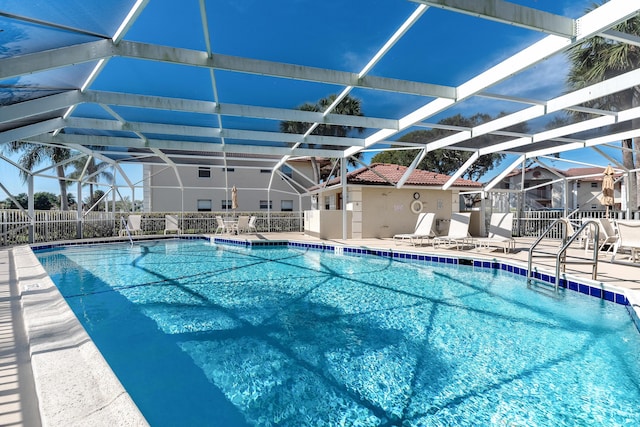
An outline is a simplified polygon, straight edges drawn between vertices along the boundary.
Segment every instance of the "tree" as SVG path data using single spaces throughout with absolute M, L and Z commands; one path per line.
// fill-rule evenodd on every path
M 93 194 L 93 195 L 88 196 L 85 198 L 85 202 L 88 207 L 92 207 L 95 204 L 102 199 L 105 194 L 105 192 L 101 190 L 95 190 Z M 105 209 L 99 205 L 93 210 L 100 211 Z
M 351 126 L 324 124 L 319 124 L 311 134 L 318 135 L 341 137 L 347 137 L 351 132 L 355 131 L 359 133 L 363 132 L 365 128 Z M 363 116 L 361 109 L 361 101 L 347 95 L 330 113 L 357 116 Z M 336 100 L 337 95 L 333 94 L 320 100 L 316 104 L 306 103 L 296 108 L 299 110 L 314 112 L 324 112 Z M 280 123 L 280 131 L 286 133 L 303 134 L 309 130 L 313 124 L 312 123 L 292 121 L 284 121 Z M 322 178 L 320 167 L 315 156 L 310 157 L 312 167 L 314 183 L 319 184 Z M 361 153 L 357 153 L 354 157 L 361 158 Z M 314 148 L 316 144 L 309 144 L 309 148 Z
M 48 192 L 35 192 L 34 195 L 34 209 L 39 210 L 50 210 L 54 208 L 58 207 L 58 198 L 55 194 Z
M 25 209 L 27 209 L 28 205 L 28 195 L 25 193 L 20 193 L 16 195 L 15 194 L 14 199 Z M 5 199 L 4 204 L 6 209 L 18 209 L 18 206 L 9 198 Z
M 55 166 L 59 184 L 62 203 L 62 210 L 68 210 L 66 186 L 65 167 L 59 163 L 69 159 L 70 155 L 70 150 L 62 147 L 42 145 L 20 141 L 13 141 L 8 144 L 9 151 L 15 153 L 21 153 L 18 163 L 25 169 L 29 171 L 46 160 L 50 160 Z M 21 170 L 20 175 L 25 183 L 29 174 Z
M 89 185 L 89 192 L 90 200 L 93 200 L 94 196 L 94 186 L 93 181 L 96 179 L 102 178 L 109 183 L 113 183 L 114 177 L 112 173 L 106 170 L 108 164 L 104 162 L 97 163 L 92 155 L 87 158 L 80 158 L 71 162 L 71 164 L 74 168 L 73 172 L 69 174 L 69 178 L 76 180 L 82 179 L 83 177 L 88 175 L 91 176 L 91 181 L 87 184 L 82 185 L 84 186 Z
M 472 155 L 471 151 L 457 150 L 453 149 L 439 149 L 428 152 L 417 168 L 449 175 L 455 173 L 464 162 Z M 478 180 L 489 171 L 499 164 L 505 156 L 498 153 L 492 153 L 481 157 L 463 173 L 462 177 L 467 179 Z M 420 150 L 403 150 L 385 151 L 377 154 L 372 158 L 372 162 L 392 163 L 409 166 L 418 154 Z M 424 144 L 451 134 L 451 130 L 437 129 L 423 130 L 411 132 L 401 137 L 399 141 Z M 490 115 L 478 113 L 470 117 L 465 117 L 459 114 L 442 120 L 438 124 L 454 126 L 473 127 L 493 119 Z M 471 140 L 476 145 L 486 146 L 501 141 L 503 137 L 499 137 L 492 135 L 482 135 Z M 516 132 L 526 132 L 527 128 L 526 124 L 520 124 L 504 130 Z
M 599 36 L 595 36 L 572 47 L 568 52 L 571 67 L 567 77 L 567 83 L 573 89 L 579 89 L 636 69 L 640 67 L 640 48 L 631 44 L 614 41 Z M 591 107 L 618 111 L 640 106 L 640 85 L 587 103 L 584 103 Z M 640 159 L 632 150 L 634 144 L 636 150 L 640 149 L 640 140 L 636 137 L 635 140 L 624 140 L 620 143 L 623 149 L 622 157 L 624 168 L 631 169 L 640 167 Z M 636 16 L 612 28 L 613 30 L 640 37 L 640 16 Z M 629 205 L 635 209 L 638 205 L 638 184 L 635 172 L 630 174 L 629 185 L 630 194 Z M 636 129 L 640 124 L 635 119 L 631 124 Z M 600 5 L 596 4 L 590 8 L 587 12 Z

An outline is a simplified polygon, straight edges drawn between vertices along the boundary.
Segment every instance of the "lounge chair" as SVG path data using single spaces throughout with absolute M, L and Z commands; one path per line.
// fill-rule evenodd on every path
M 410 243 L 415 246 L 419 242 L 420 246 L 423 244 L 423 240 L 435 237 L 435 233 L 433 231 L 433 226 L 435 215 L 434 213 L 419 213 L 414 232 L 413 233 L 397 234 L 393 236 L 393 238 L 397 245 L 399 241 L 409 240 Z
M 214 234 L 220 234 L 228 232 L 229 230 L 222 217 L 220 216 L 216 216 L 216 219 L 217 227 Z
M 451 217 L 449 230 L 447 235 L 434 238 L 433 243 L 435 249 L 441 245 L 455 245 L 457 250 L 461 248 L 461 247 L 472 243 L 472 239 L 470 237 L 468 232 L 471 213 L 453 213 Z
M 131 235 L 142 234 L 141 223 L 141 215 L 129 215 L 127 221 L 126 228 L 119 231 L 119 236 L 126 236 L 128 232 Z
M 491 215 L 488 236 L 484 238 L 479 238 L 473 239 L 476 248 L 502 247 L 505 253 L 515 249 L 515 239 L 513 239 L 513 213 L 494 213 Z
M 617 221 L 618 237 L 619 237 L 614 247 L 614 251 L 611 260 L 613 262 L 620 248 L 625 248 L 631 250 L 631 255 L 630 259 L 632 262 L 636 262 L 640 253 L 640 221 L 636 220 L 622 220 Z
M 250 232 L 257 233 L 257 229 L 255 225 L 257 218 L 256 216 L 251 216 L 249 219 L 249 221 L 247 227 L 247 232 Z
M 598 242 L 595 242 L 595 236 L 592 227 L 586 227 L 584 238 L 582 235 L 580 240 L 584 240 L 585 255 L 587 253 L 591 246 L 599 245 L 599 252 L 601 252 L 604 246 L 608 245 L 607 252 L 612 251 L 618 239 L 618 236 L 611 223 L 607 218 L 594 219 L 599 224 Z M 584 218 L 583 221 L 594 220 L 591 218 Z
M 164 235 L 165 235 L 169 232 L 175 232 L 179 235 L 181 234 L 181 230 L 179 227 L 178 222 L 178 218 L 172 215 L 165 215 L 165 224 Z
M 242 216 L 238 216 L 238 220 L 234 228 L 234 231 L 238 234 L 249 232 L 248 231 L 249 216 L 240 215 Z

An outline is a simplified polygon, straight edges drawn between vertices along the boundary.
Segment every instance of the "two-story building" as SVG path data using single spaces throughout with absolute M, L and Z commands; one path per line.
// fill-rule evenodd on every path
M 534 167 L 525 169 L 523 177 L 523 169 L 518 169 L 507 175 L 496 189 L 518 190 L 525 189 L 525 207 L 532 210 L 551 209 L 564 209 L 586 211 L 604 210 L 604 206 L 600 203 L 604 168 L 591 167 L 562 170 L 553 168 Z M 613 210 L 626 209 L 625 199 L 621 196 L 625 193 L 623 180 L 619 180 L 614 186 L 614 197 L 615 203 Z M 613 179 L 617 181 L 621 174 L 616 174 Z M 511 205 L 515 208 L 515 198 L 512 198 Z
M 200 165 L 171 167 L 165 164 L 159 165 L 144 165 L 144 212 L 175 212 L 179 211 L 192 212 L 226 211 L 232 209 L 232 196 L 231 189 L 235 186 L 237 190 L 238 210 L 246 212 L 271 211 L 289 212 L 309 209 L 311 204 L 309 195 L 304 196 L 307 188 L 314 184 L 310 159 L 289 160 L 280 170 L 272 174 L 271 169 L 260 169 L 253 167 L 235 167 L 206 166 Z

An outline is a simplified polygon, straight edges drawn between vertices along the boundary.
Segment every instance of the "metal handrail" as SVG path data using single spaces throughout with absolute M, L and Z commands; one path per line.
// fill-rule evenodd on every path
M 588 226 L 595 225 L 593 258 L 592 265 L 592 279 L 596 281 L 597 275 L 597 268 L 599 247 L 597 243 L 599 240 L 599 223 L 594 220 L 585 221 L 575 233 L 568 237 L 569 230 L 573 228 L 567 218 L 559 218 L 552 223 L 538 238 L 529 249 L 528 263 L 527 280 L 529 284 L 533 278 L 532 259 L 534 250 L 544 237 L 549 234 L 554 227 L 559 223 L 563 223 L 564 226 L 563 243 L 560 249 L 556 254 L 555 290 L 558 290 L 560 279 L 560 270 L 566 271 L 566 251 L 571 244 L 578 238 L 584 229 Z
M 133 246 L 134 243 L 128 226 L 128 222 L 126 221 L 125 220 L 123 215 L 121 218 L 120 216 L 121 222 L 121 223 L 126 231 L 130 241 L 131 246 Z

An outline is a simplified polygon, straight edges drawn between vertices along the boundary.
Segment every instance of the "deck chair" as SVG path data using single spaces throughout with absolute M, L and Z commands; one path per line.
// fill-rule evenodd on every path
M 164 235 L 165 235 L 169 232 L 175 232 L 179 235 L 181 234 L 181 230 L 179 227 L 178 222 L 178 218 L 172 215 L 165 215 L 165 224 Z
M 595 219 L 599 225 L 598 242 L 593 241 L 595 238 L 592 227 L 586 227 L 586 235 L 584 241 L 585 255 L 590 248 L 590 244 L 591 242 L 595 248 L 595 244 L 599 245 L 598 249 L 600 253 L 605 245 L 609 245 L 606 252 L 612 251 L 618 239 L 618 236 L 611 223 L 607 218 Z M 590 218 L 585 218 L 582 220 L 593 220 Z
M 433 231 L 433 227 L 435 215 L 434 213 L 420 213 L 418 216 L 415 228 L 413 233 L 395 234 L 393 238 L 397 245 L 399 242 L 407 240 L 414 246 L 418 244 L 422 245 L 424 239 L 427 239 L 435 237 L 435 233 Z
M 473 239 L 476 248 L 502 247 L 505 253 L 515 249 L 515 239 L 513 239 L 513 213 L 494 213 L 491 215 L 488 236 L 484 238 L 479 238 Z
M 249 221 L 247 227 L 247 232 L 250 232 L 257 233 L 257 229 L 255 225 L 255 224 L 257 217 L 255 216 L 251 216 L 249 219 Z
M 470 220 L 470 213 L 453 213 L 451 217 L 449 230 L 447 235 L 434 238 L 433 243 L 435 249 L 441 245 L 455 245 L 457 250 L 468 244 L 471 244 L 472 240 L 470 237 L 468 232 Z
M 127 224 L 125 229 L 120 230 L 119 235 L 122 236 L 127 236 L 127 230 L 130 235 L 142 234 L 141 223 L 141 215 L 129 215 L 127 220 Z
M 239 234 L 248 232 L 248 230 L 249 216 L 240 215 L 242 216 L 238 216 L 238 221 L 236 225 L 235 226 L 235 231 Z
M 601 252 L 605 245 L 609 245 L 609 246 L 606 252 L 612 251 L 616 244 L 619 238 L 617 233 L 613 227 L 610 220 L 607 218 L 599 218 L 600 228 L 600 235 L 599 242 L 600 240 L 599 252 Z
M 621 220 L 616 222 L 618 231 L 618 239 L 614 247 L 611 262 L 613 262 L 620 248 L 625 248 L 630 250 L 631 254 L 630 260 L 634 262 L 638 261 L 640 252 L 640 221 L 636 220 Z
M 215 234 L 220 234 L 225 233 L 229 231 L 222 217 L 223 216 L 216 216 L 216 221 L 217 227 L 214 233 Z

